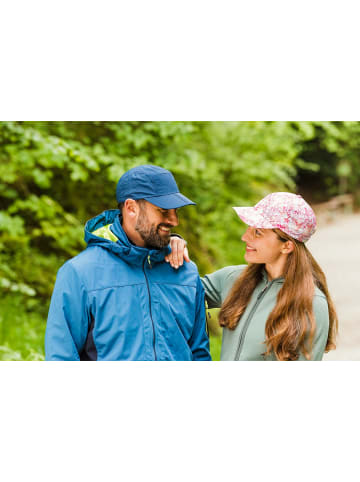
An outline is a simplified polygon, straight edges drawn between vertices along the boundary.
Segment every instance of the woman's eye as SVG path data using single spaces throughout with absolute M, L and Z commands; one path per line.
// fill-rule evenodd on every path
M 260 236 L 261 234 L 262 233 L 258 230 L 255 230 L 255 235 Z

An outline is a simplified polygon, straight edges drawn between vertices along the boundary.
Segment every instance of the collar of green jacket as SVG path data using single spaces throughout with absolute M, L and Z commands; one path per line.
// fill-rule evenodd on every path
M 269 277 L 264 265 L 263 269 L 262 270 L 262 277 L 266 284 L 271 282 L 280 283 L 280 284 L 284 282 L 284 277 L 281 277 L 283 276 L 273 279 L 269 279 Z

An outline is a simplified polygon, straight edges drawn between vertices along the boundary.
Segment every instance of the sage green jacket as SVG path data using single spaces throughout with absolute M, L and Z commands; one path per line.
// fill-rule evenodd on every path
M 280 278 L 269 281 L 265 269 L 263 279 L 256 287 L 248 305 L 235 330 L 224 328 L 222 341 L 221 360 L 227 361 L 232 360 L 276 360 L 275 354 L 265 358 L 262 354 L 266 351 L 265 340 L 265 324 L 276 303 L 277 295 L 282 286 L 284 279 Z M 226 267 L 206 276 L 202 280 L 209 308 L 220 308 L 234 283 L 244 269 L 246 265 Z M 325 295 L 316 287 L 313 303 L 313 307 L 316 323 L 316 330 L 312 353 L 312 360 L 321 360 L 323 356 L 328 337 L 329 323 L 328 305 Z M 301 354 L 298 360 L 305 360 L 305 357 Z

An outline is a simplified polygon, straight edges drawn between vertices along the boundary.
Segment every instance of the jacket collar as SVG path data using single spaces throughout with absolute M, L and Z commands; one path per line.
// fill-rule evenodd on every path
M 142 265 L 145 259 L 149 259 L 152 264 L 163 262 L 165 257 L 171 250 L 169 246 L 159 250 L 153 249 L 149 249 L 137 246 L 131 243 L 121 225 L 121 214 L 119 210 L 107 210 L 87 222 L 85 226 L 85 240 L 89 246 L 100 246 L 110 251 L 130 264 L 138 265 Z M 102 238 L 93 234 L 99 228 L 109 224 L 113 225 L 110 228 L 114 235 L 118 238 L 117 242 Z
M 263 281 L 267 284 L 271 282 L 282 283 L 284 282 L 284 277 L 280 277 L 275 279 L 270 280 L 268 276 L 268 274 L 264 266 L 262 270 L 262 273 Z

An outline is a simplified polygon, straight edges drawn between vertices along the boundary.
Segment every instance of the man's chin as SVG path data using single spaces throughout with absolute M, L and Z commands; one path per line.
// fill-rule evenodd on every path
M 160 236 L 164 244 L 164 246 L 167 246 L 170 242 L 170 235 L 162 235 Z
M 161 233 L 158 231 L 157 230 L 157 235 L 160 241 L 163 246 L 161 247 L 164 247 L 168 245 L 170 243 L 171 233 Z
M 162 249 L 169 245 L 170 241 L 170 235 L 166 236 L 158 235 L 158 239 L 156 241 L 154 238 L 150 239 L 146 239 L 146 246 L 150 249 Z

